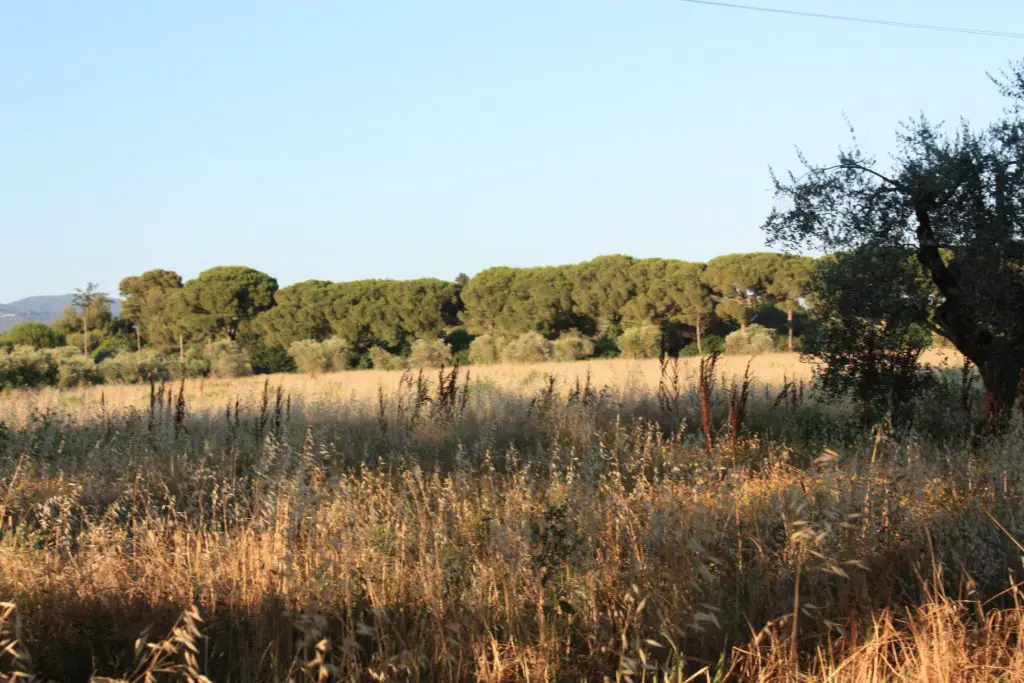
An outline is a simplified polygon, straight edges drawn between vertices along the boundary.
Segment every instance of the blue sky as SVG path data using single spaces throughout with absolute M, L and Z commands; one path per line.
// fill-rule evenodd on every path
M 0 1 L 0 302 L 35 294 L 64 293 L 94 280 L 113 293 L 121 277 L 156 267 L 175 269 L 187 278 L 212 265 L 245 264 L 267 271 L 284 285 L 309 278 L 452 277 L 491 266 L 571 263 L 609 252 L 703 260 L 724 253 L 764 247 L 759 225 L 770 208 L 769 167 L 793 167 L 795 146 L 824 161 L 847 139 L 845 115 L 867 148 L 885 153 L 897 122 L 924 110 L 934 119 L 988 121 L 1004 104 L 985 76 L 1024 56 L 1024 41 L 906 30 L 735 11 L 662 0 L 393 0 L 274 2 L 255 0 L 55 3 Z M 756 0 L 774 7 L 1024 32 L 1024 4 L 1015 0 Z

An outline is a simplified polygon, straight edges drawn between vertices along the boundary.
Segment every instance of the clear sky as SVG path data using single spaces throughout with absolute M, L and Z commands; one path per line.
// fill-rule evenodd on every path
M 909 30 L 752 13 L 659 0 L 335 0 L 314 1 L 216 0 L 53 2 L 0 0 L 0 301 L 69 291 L 93 280 L 113 294 L 121 277 L 159 266 L 189 277 L 212 265 L 245 264 L 269 272 L 283 285 L 310 278 L 453 277 L 495 265 L 574 263 L 606 252 L 703 260 L 719 254 L 763 248 L 759 224 L 771 207 L 768 168 L 793 166 L 797 144 L 814 159 L 828 159 L 847 138 L 845 114 L 868 149 L 887 151 L 896 123 L 923 110 L 935 119 L 989 121 L 1004 104 L 985 76 L 1024 56 L 1024 41 Z M 773 7 L 1024 32 L 1024 1 L 1003 0 L 748 0 Z

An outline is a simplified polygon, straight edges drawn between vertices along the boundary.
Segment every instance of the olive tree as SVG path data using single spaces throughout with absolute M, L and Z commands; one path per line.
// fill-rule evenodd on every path
M 864 248 L 910 249 L 935 288 L 928 302 L 928 324 L 978 367 L 986 390 L 987 421 L 990 428 L 1002 427 L 1012 413 L 1024 360 L 1024 90 L 1024 60 L 1014 66 L 998 85 L 1011 102 L 1000 118 L 986 127 L 974 128 L 964 121 L 952 133 L 922 117 L 902 126 L 891 163 L 884 165 L 853 144 L 831 165 L 815 165 L 802 156 L 803 172 L 773 177 L 778 204 L 764 224 L 770 242 L 796 249 L 816 248 L 829 251 Z M 865 297 L 875 296 L 887 284 L 882 281 L 860 293 Z M 953 255 L 944 259 L 943 249 Z

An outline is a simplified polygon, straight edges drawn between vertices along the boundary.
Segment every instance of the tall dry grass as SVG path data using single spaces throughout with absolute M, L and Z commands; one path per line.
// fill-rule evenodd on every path
M 620 375 L 601 374 L 601 365 L 545 366 L 526 383 L 507 367 L 465 375 L 379 375 L 355 392 L 351 377 L 294 378 L 72 392 L 10 394 L 0 399 L 0 578 L 2 671 L 55 680 L 339 680 L 505 681 L 516 680 L 910 680 L 923 681 L 1020 680 L 1022 615 L 1015 577 L 1020 568 L 1020 439 L 975 444 L 954 380 L 923 398 L 918 420 L 901 433 L 862 427 L 841 406 L 821 405 L 791 364 L 775 375 L 755 361 L 749 386 L 730 376 L 745 365 L 724 357 L 704 406 L 689 366 L 608 365 Z M 714 437 L 708 453 L 702 408 Z

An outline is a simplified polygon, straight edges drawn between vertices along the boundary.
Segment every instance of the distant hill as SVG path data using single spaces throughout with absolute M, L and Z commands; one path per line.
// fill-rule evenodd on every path
M 73 295 L 34 296 L 5 304 L 0 304 L 0 333 L 5 332 L 18 323 L 31 320 L 46 323 L 52 322 L 61 316 L 64 309 L 72 303 Z M 113 299 L 111 309 L 115 316 L 120 314 L 121 300 Z

